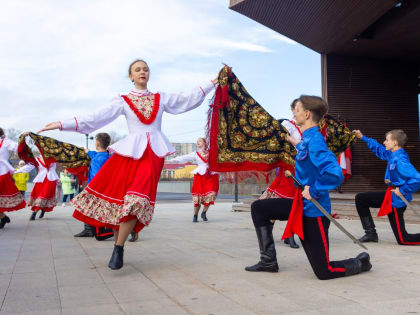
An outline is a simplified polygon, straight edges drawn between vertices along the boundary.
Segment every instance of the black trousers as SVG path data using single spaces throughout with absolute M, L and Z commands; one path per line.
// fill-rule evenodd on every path
M 393 210 L 388 216 L 389 221 L 393 232 L 398 244 L 403 245 L 420 245 L 420 233 L 414 234 L 408 234 L 405 227 L 404 214 L 406 208 L 405 206 L 401 208 L 393 208 Z M 366 192 L 357 194 L 355 200 L 357 210 L 360 217 L 371 217 L 370 208 L 380 208 L 385 196 L 385 192 Z
M 337 278 L 345 276 L 345 269 L 343 261 L 329 261 L 329 241 L 328 232 L 330 221 L 325 217 L 307 217 L 303 216 L 303 224 L 304 240 L 301 239 L 302 245 L 313 270 L 318 279 L 325 280 Z M 288 220 L 293 201 L 292 199 L 274 198 L 272 199 L 258 200 L 252 203 L 251 208 L 251 213 L 253 221 L 255 227 L 271 224 L 270 220 L 280 220 L 284 221 Z

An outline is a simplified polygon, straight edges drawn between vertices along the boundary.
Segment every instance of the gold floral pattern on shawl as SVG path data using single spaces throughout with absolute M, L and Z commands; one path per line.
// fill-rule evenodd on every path
M 327 137 L 326 141 L 329 149 L 330 150 L 337 155 L 344 151 L 348 148 L 352 146 L 357 140 L 356 134 L 352 132 L 349 128 L 342 123 L 331 116 L 327 114 L 320 122 L 319 125 L 321 131 L 326 128 Z
M 59 141 L 49 137 L 43 136 L 33 133 L 29 133 L 28 136 L 32 139 L 34 143 L 42 154 L 45 161 L 51 158 L 55 160 L 55 162 L 60 163 L 64 166 L 71 168 L 75 168 L 84 166 L 89 167 L 90 163 L 90 159 L 88 155 L 83 148 L 67 143 Z M 29 157 L 34 158 L 32 151 L 30 147 L 26 146 L 26 150 L 25 154 Z M 19 139 L 19 145 L 25 144 L 25 138 L 22 134 Z
M 218 150 L 217 163 L 224 163 L 228 162 L 233 163 L 251 162 L 255 163 L 274 164 L 280 160 L 286 162 L 287 164 L 294 165 L 294 158 L 296 154 L 295 148 L 286 140 L 287 130 L 260 105 L 252 98 L 242 84 L 230 70 L 228 67 L 224 67 L 219 74 L 219 83 L 222 88 L 227 85 L 230 99 L 229 106 L 221 108 L 213 109 L 219 111 L 218 130 L 217 140 Z
M 282 162 L 294 166 L 294 160 L 297 152 L 293 145 L 287 141 L 287 130 L 282 126 L 281 121 L 274 118 L 250 95 L 229 67 L 225 66 L 219 73 L 219 87 L 216 91 L 213 105 L 209 112 L 209 133 L 211 153 L 210 166 L 212 170 L 221 172 L 251 170 L 269 170 L 277 166 Z M 337 155 L 351 146 L 356 141 L 356 137 L 347 126 L 327 114 L 320 123 L 320 131 L 325 131 L 328 148 Z

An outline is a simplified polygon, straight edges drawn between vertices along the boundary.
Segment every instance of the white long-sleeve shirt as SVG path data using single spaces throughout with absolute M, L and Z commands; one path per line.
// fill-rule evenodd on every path
M 153 151 L 157 156 L 162 157 L 172 154 L 176 151 L 161 130 L 161 125 L 163 112 L 167 112 L 173 114 L 180 114 L 186 112 L 195 108 L 202 104 L 206 95 L 214 88 L 214 84 L 210 81 L 201 87 L 197 87 L 189 94 L 177 94 L 158 92 L 160 96 L 159 109 L 153 122 L 149 124 L 142 123 L 131 108 L 120 95 L 112 99 L 109 105 L 92 114 L 61 121 L 61 130 L 76 131 L 85 134 L 90 133 L 108 124 L 121 115 L 125 115 L 129 132 L 128 136 L 108 147 L 108 150 L 115 152 L 123 156 L 140 159 L 149 143 Z M 148 91 L 134 90 L 129 93 L 133 96 L 152 94 Z
M 56 172 L 56 163 L 51 163 L 49 167 L 47 168 L 45 164 L 39 160 L 39 156 L 36 160 L 36 161 L 38 165 L 38 171 L 37 175 L 34 179 L 33 182 L 35 183 L 39 183 L 44 182 L 45 178 L 46 178 L 51 181 L 55 181 L 59 179 L 58 175 Z M 35 167 L 33 164 L 29 163 L 18 169 L 15 173 L 23 173 L 32 171 Z
M 17 152 L 18 145 L 19 144 L 7 138 L 0 138 L 0 175 L 3 175 L 8 173 L 13 174 L 15 170 L 10 164 L 8 160 L 10 155 L 10 152 Z
M 199 152 L 192 152 L 192 153 L 185 155 L 176 157 L 172 159 L 166 161 L 166 162 L 173 163 L 191 163 L 199 165 L 195 169 L 191 171 L 191 174 L 198 174 L 203 175 L 207 173 L 208 169 L 208 161 L 204 160 L 199 154 Z M 216 174 L 214 173 L 212 172 L 212 174 Z

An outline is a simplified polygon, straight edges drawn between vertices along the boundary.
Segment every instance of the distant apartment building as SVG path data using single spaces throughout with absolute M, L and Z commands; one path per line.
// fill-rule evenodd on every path
M 175 156 L 185 155 L 190 153 L 194 151 L 196 151 L 196 143 L 172 143 L 172 144 L 176 151 L 176 153 L 170 157 L 168 158 L 177 157 Z
M 173 164 L 165 163 L 161 175 L 161 179 L 175 179 L 185 178 L 193 178 L 189 173 L 192 168 L 190 163 L 184 164 L 186 163 L 180 164 Z M 174 157 L 188 154 L 192 152 L 196 151 L 196 143 L 172 143 L 172 144 L 176 151 L 176 153 L 172 155 L 165 158 L 166 159 L 170 159 Z

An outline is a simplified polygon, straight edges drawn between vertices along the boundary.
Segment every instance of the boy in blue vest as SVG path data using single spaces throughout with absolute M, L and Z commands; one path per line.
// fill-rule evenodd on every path
M 420 189 L 420 174 L 411 163 L 408 155 L 403 148 L 407 141 L 407 136 L 402 129 L 388 131 L 383 145 L 379 144 L 376 140 L 364 136 L 360 130 L 354 130 L 358 138 L 363 140 L 371 151 L 380 159 L 387 161 L 387 165 L 385 175 L 385 180 L 389 185 L 387 192 L 367 192 L 356 195 L 355 201 L 357 210 L 361 220 L 365 235 L 359 239 L 362 242 L 378 242 L 378 236 L 372 216 L 370 212 L 370 208 L 380 208 L 378 216 L 387 215 L 397 242 L 400 245 L 420 245 L 420 233 L 414 234 L 408 234 L 405 228 L 404 213 L 406 209 L 406 205 L 400 197 L 403 195 L 408 202 L 412 200 L 412 194 Z

